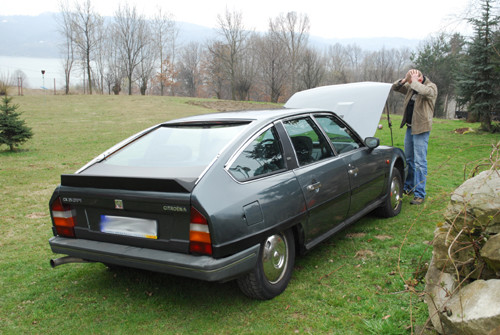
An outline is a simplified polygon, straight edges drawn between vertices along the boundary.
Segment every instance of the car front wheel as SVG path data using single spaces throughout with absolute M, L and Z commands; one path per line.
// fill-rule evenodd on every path
M 378 210 L 378 214 L 386 218 L 395 216 L 399 214 L 401 210 L 402 204 L 402 198 L 403 184 L 401 175 L 398 169 L 394 168 L 392 172 L 392 176 L 390 182 L 387 197 L 382 206 Z
M 268 237 L 261 245 L 259 258 L 255 268 L 250 272 L 238 279 L 238 284 L 243 293 L 251 298 L 263 300 L 271 299 L 280 294 L 285 290 L 291 278 L 295 259 L 295 247 L 292 230 L 287 231 L 275 234 Z

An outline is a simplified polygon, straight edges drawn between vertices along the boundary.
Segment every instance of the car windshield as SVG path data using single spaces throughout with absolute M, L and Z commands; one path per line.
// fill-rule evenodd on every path
M 116 152 L 106 159 L 103 164 L 118 166 L 139 167 L 160 167 L 164 168 L 173 167 L 181 167 L 185 168 L 194 167 L 201 167 L 205 168 L 217 155 L 247 124 L 236 124 L 230 124 L 176 125 L 165 125 L 158 128 L 143 136 Z

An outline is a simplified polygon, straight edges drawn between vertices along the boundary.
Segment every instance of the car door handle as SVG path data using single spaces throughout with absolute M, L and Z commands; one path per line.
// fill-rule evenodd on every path
M 348 172 L 351 175 L 357 176 L 357 175 L 359 171 L 359 169 L 357 168 L 351 168 L 353 169 L 349 169 Z
M 306 189 L 309 191 L 313 191 L 320 190 L 318 189 L 322 186 L 320 182 L 317 182 L 307 186 Z

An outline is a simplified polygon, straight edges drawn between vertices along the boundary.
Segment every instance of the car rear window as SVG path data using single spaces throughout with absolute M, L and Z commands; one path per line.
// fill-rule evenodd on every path
M 118 166 L 147 167 L 194 167 L 207 166 L 217 155 L 247 124 L 236 124 L 181 125 L 170 126 L 165 125 L 158 128 L 141 137 L 108 157 L 103 163 Z

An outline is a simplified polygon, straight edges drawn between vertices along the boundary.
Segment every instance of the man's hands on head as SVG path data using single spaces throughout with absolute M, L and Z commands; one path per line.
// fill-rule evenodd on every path
M 423 76 L 421 72 L 418 70 L 416 69 L 412 69 L 408 71 L 405 77 L 401 80 L 401 84 L 403 84 L 407 82 L 411 84 L 414 81 L 422 82 L 423 80 Z

